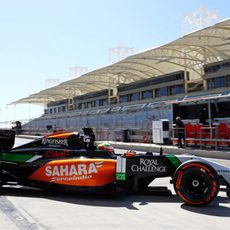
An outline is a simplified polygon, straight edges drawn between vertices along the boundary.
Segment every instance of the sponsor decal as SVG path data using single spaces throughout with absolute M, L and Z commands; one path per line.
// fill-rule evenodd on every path
M 45 174 L 47 177 L 51 177 L 51 182 L 69 181 L 84 180 L 92 178 L 93 174 L 97 174 L 98 172 L 98 168 L 102 167 L 103 166 L 103 162 L 92 162 L 94 163 L 84 164 L 86 163 L 72 164 L 52 165 L 47 165 L 45 168 Z
M 54 151 L 48 150 L 50 151 L 46 151 L 43 156 L 47 158 L 58 157 L 65 157 L 70 156 L 69 151 L 69 150 L 58 151 Z
M 51 139 L 47 138 L 43 138 L 42 140 L 42 144 L 45 145 L 60 145 L 69 147 L 68 146 L 68 139 L 53 139 L 53 138 Z
M 176 189 L 180 189 L 181 182 L 182 180 L 183 172 L 179 171 L 178 174 L 178 176 L 176 182 Z
M 163 173 L 167 172 L 167 166 L 159 165 L 159 164 L 157 159 L 148 159 L 140 158 L 139 165 L 135 165 L 135 164 L 131 166 L 131 170 L 134 172 L 156 172 Z
M 90 136 L 86 135 L 83 136 L 83 141 L 86 143 L 90 143 L 91 139 Z
M 213 184 L 211 192 L 207 199 L 206 198 L 206 202 L 209 202 L 215 195 L 217 187 L 217 185 L 215 181 L 212 181 L 212 186 Z
M 117 172 L 116 175 L 116 180 L 125 181 L 126 179 L 126 175 L 127 174 L 123 173 L 119 172 L 121 173 Z

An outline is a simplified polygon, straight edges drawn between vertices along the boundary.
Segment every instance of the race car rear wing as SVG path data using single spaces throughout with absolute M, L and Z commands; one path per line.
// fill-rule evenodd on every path
M 15 131 L 13 130 L 1 130 L 0 128 L 0 153 L 7 152 L 9 152 L 12 148 L 14 146 L 15 138 Z

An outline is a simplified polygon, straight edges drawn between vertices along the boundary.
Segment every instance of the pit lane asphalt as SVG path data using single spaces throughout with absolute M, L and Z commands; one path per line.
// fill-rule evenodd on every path
M 146 229 L 162 229 L 166 230 L 171 229 L 193 229 L 226 230 L 230 224 L 230 199 L 226 197 L 225 193 L 220 192 L 218 197 L 213 203 L 208 206 L 202 207 L 190 207 L 182 203 L 175 194 L 172 185 L 169 184 L 169 178 L 162 178 L 155 181 L 153 185 L 160 186 L 168 186 L 172 192 L 172 196 L 157 195 L 153 196 L 137 195 L 128 196 L 122 195 L 111 196 L 87 195 L 78 195 L 37 190 L 29 188 L 12 185 L 3 187 L 0 194 L 0 229 L 14 230 L 45 229 L 65 230 L 80 229 L 88 230 L 95 229 L 109 230 L 110 229 Z M 214 160 L 230 167 L 229 160 Z M 21 144 L 29 140 L 17 139 L 15 144 Z M 124 150 L 116 150 L 120 152 L 124 152 Z

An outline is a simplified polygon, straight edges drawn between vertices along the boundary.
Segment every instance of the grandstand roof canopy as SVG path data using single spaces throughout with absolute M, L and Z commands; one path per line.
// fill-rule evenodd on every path
M 116 63 L 94 70 L 74 79 L 62 83 L 58 85 L 41 91 L 12 103 L 13 104 L 25 103 L 40 104 L 46 104 L 49 102 L 69 98 L 90 92 L 117 87 L 118 85 L 165 74 L 181 70 L 185 70 L 190 72 L 190 80 L 194 81 L 203 77 L 203 70 L 202 65 L 230 58 L 230 19 L 227 19 L 212 26 L 193 32 L 174 41 L 156 48 L 152 48 L 128 57 Z

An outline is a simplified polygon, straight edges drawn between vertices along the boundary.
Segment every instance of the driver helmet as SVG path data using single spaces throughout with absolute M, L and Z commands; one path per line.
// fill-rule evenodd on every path
M 114 153 L 114 149 L 113 146 L 112 146 L 108 143 L 102 143 L 97 146 L 97 147 L 99 150 L 103 150 L 111 153 Z

